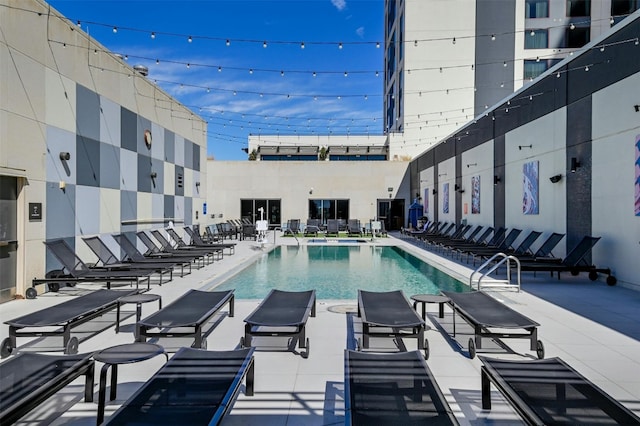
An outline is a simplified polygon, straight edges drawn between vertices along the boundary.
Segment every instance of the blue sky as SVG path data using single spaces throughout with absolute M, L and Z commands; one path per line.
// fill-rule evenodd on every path
M 248 134 L 314 135 L 339 134 L 382 134 L 382 121 L 384 0 L 293 0 L 285 1 L 261 0 L 193 1 L 161 0 L 50 0 L 50 4 L 69 19 L 81 22 L 82 28 L 109 50 L 128 56 L 129 65 L 143 64 L 149 68 L 149 77 L 170 94 L 208 121 L 208 154 L 218 160 L 245 160 Z

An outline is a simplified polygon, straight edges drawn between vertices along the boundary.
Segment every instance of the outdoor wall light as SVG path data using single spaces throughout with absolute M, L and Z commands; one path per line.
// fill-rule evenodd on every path
M 494 176 L 494 185 L 498 185 L 499 182 L 501 182 L 501 178 L 499 176 L 495 175 Z
M 455 191 L 460 193 L 464 193 L 464 189 L 462 189 L 462 187 L 457 184 L 454 184 L 454 189 Z
M 198 181 L 196 181 L 195 184 L 196 187 L 200 187 L 200 184 L 202 184 Z
M 571 173 L 575 173 L 577 169 L 577 168 L 581 167 L 581 164 L 576 157 L 572 157 L 571 159 L 570 168 Z
M 309 191 L 310 196 L 312 193 L 313 195 L 313 191 L 314 189 L 312 186 Z
M 532 148 L 532 144 L 528 145 L 520 145 L 518 146 L 519 150 L 522 150 L 522 148 L 530 148 L 530 149 Z
M 157 177 L 157 172 L 151 172 L 150 176 L 153 180 L 154 179 Z
M 60 160 L 65 161 L 69 161 L 70 159 L 70 153 L 68 152 L 60 152 L 59 155 Z
M 469 163 L 465 166 L 468 168 L 472 166 L 477 166 L 477 163 Z
M 437 194 L 437 190 L 434 188 L 432 191 L 432 195 L 436 195 Z
M 557 175 L 552 176 L 549 178 L 552 183 L 556 183 L 560 181 L 562 179 L 562 175 L 561 174 L 557 174 Z
M 636 105 L 638 104 L 634 105 L 635 112 L 640 112 L 640 105 Z

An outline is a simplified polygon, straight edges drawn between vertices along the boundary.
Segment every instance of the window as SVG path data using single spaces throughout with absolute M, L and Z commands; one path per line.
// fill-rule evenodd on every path
M 349 220 L 349 200 L 341 199 L 335 200 L 309 199 L 309 218 L 314 219 L 320 219 L 322 224 L 326 225 L 327 220 L 332 219 L 340 219 Z
M 527 80 L 535 79 L 536 78 L 547 70 L 554 66 L 556 64 L 562 60 L 558 59 L 539 60 L 524 60 L 524 79 Z
M 253 223 L 261 218 L 260 208 L 264 208 L 264 217 L 269 223 L 270 227 L 281 226 L 281 200 L 277 199 L 241 199 L 241 218 L 250 220 Z
M 309 155 L 289 154 L 286 155 L 261 155 L 260 158 L 261 161 L 318 161 L 318 155 Z
M 590 16 L 590 12 L 591 0 L 567 0 L 567 17 L 577 17 Z
M 582 47 L 588 43 L 590 39 L 590 27 L 576 27 L 575 29 L 566 29 L 566 45 L 563 47 L 570 48 L 578 48 Z
M 533 30 L 527 30 L 525 34 L 525 49 L 541 49 L 548 48 L 548 30 L 544 29 L 537 29 Z
M 530 18 L 544 18 L 549 17 L 549 13 L 548 0 L 526 0 L 525 13 L 525 17 L 529 19 Z
M 536 78 L 547 70 L 548 66 L 546 61 L 528 60 L 524 60 L 524 79 L 527 80 L 534 79 Z
M 640 8 L 640 1 L 636 0 L 612 0 L 611 5 L 611 16 L 615 16 L 628 15 L 632 13 L 637 9 Z

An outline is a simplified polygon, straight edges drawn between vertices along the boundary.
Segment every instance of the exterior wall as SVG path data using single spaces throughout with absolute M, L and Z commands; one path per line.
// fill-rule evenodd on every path
M 90 38 L 83 31 L 40 0 L 7 0 L 0 16 L 4 39 L 0 46 L 0 89 L 0 174 L 18 174 L 26 184 L 19 193 L 17 284 L 16 292 L 22 295 L 33 277 L 44 277 L 46 272 L 60 266 L 42 245 L 43 240 L 64 238 L 72 245 L 83 260 L 93 262 L 95 257 L 78 237 L 132 231 L 145 227 L 162 226 L 169 219 L 192 224 L 204 198 L 194 190 L 196 180 L 203 179 L 203 195 L 206 185 L 206 123 Z M 42 203 L 43 217 L 41 221 L 28 221 L 27 208 L 29 203 Z M 184 169 L 184 194 L 176 194 L 175 172 Z M 145 129 L 152 133 L 151 147 L 147 147 L 144 138 Z M 69 152 L 69 161 L 61 161 L 60 152 Z M 153 186 L 151 172 L 158 173 Z M 164 205 L 172 205 L 169 213 Z
M 494 214 L 494 191 L 490 189 L 494 184 L 494 176 L 493 143 L 487 143 L 463 153 L 459 173 L 461 176 L 461 186 L 465 191 L 461 194 L 462 210 L 462 219 L 471 224 L 487 226 L 492 226 Z M 480 183 L 480 209 L 479 213 L 473 213 L 472 208 L 472 177 L 479 177 Z
M 543 235 L 533 247 L 535 251 L 551 232 L 565 233 L 566 237 L 553 252 L 561 258 L 586 235 L 602 237 L 587 260 L 600 267 L 609 267 L 621 285 L 640 289 L 640 265 L 636 260 L 639 255 L 640 217 L 634 215 L 635 145 L 640 135 L 640 123 L 637 108 L 637 89 L 640 85 L 640 52 L 636 43 L 640 25 L 640 12 L 636 12 L 610 32 L 586 46 L 527 86 L 500 102 L 413 161 L 410 167 L 412 187 L 423 189 L 423 181 L 437 180 L 439 195 L 443 183 L 451 180 L 452 171 L 456 173 L 455 179 L 466 190 L 454 202 L 468 202 L 471 167 L 465 171 L 466 164 L 476 163 L 481 177 L 481 201 L 485 196 L 494 198 L 493 226 L 523 229 L 517 244 L 532 230 L 542 231 Z M 531 162 L 538 163 L 538 214 L 523 214 L 523 166 Z M 484 224 L 485 216 L 453 218 L 451 214 L 439 216 L 440 221 L 468 219 L 471 224 Z M 498 185 L 484 185 L 485 180 L 492 181 L 491 173 L 502 178 Z M 574 172 L 570 171 L 572 158 L 576 158 L 581 164 Z M 558 175 L 562 178 L 555 184 L 548 178 Z
M 214 161 L 207 162 L 207 182 L 208 216 L 200 221 L 204 225 L 240 218 L 240 199 L 281 199 L 281 216 L 284 223 L 289 219 L 300 219 L 304 222 L 309 217 L 308 199 L 350 199 L 350 218 L 368 221 L 376 216 L 377 200 L 391 197 L 405 200 L 407 215 L 410 202 L 407 162 L 301 162 L 297 161 L 277 162 L 240 162 Z M 387 188 L 393 188 L 393 193 L 389 193 Z
M 593 94 L 593 174 L 591 207 L 593 234 L 603 238 L 594 248 L 594 259 L 606 258 L 608 264 L 617 275 L 620 280 L 640 285 L 640 217 L 633 215 L 634 191 L 634 145 L 640 137 L 640 115 L 632 106 L 638 102 L 637 89 L 640 85 L 640 74 L 636 74 Z

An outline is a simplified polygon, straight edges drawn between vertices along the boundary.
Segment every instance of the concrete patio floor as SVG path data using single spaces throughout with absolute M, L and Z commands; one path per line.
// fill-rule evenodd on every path
M 591 282 L 584 276 L 574 277 L 565 273 L 560 281 L 545 274 L 532 275 L 525 272 L 521 292 L 491 291 L 494 296 L 516 310 L 540 323 L 538 338 L 544 342 L 547 358 L 558 356 L 640 416 L 640 292 L 618 286 L 610 287 L 601 281 Z M 316 317 L 310 318 L 307 324 L 307 336 L 310 341 L 310 356 L 305 360 L 299 353 L 287 351 L 286 342 L 273 339 L 256 341 L 255 370 L 255 396 L 248 397 L 241 393 L 223 425 L 331 425 L 344 423 L 344 348 L 354 348 L 361 326 L 355 312 L 356 300 L 318 300 Z M 444 318 L 438 318 L 436 305 L 428 305 L 427 332 L 430 348 L 428 364 L 460 423 L 464 425 L 522 424 L 520 419 L 496 390 L 492 390 L 492 411 L 481 409 L 480 360 L 468 358 L 466 343 L 469 336 L 459 319 L 456 338 L 451 337 L 453 315 L 447 306 Z M 162 296 L 164 306 L 190 289 L 210 288 L 261 256 L 273 246 L 273 240 L 262 249 L 253 241 L 238 241 L 236 254 L 161 286 L 152 286 L 151 292 Z M 94 403 L 85 403 L 82 398 L 83 381 L 79 379 L 52 397 L 17 423 L 21 425 L 95 425 L 97 408 L 97 376 Z M 234 317 L 228 317 L 226 307 L 208 340 L 208 350 L 227 350 L 237 348 L 244 329 L 243 319 L 258 305 L 259 300 L 236 300 Z M 117 400 L 107 403 L 106 418 L 164 363 L 164 356 L 139 363 L 120 366 Z M 46 293 L 33 300 L 16 300 L 0 305 L 0 320 L 4 321 L 60 303 L 93 286 L 80 285 L 74 288 L 64 288 L 58 293 Z M 469 265 L 432 253 L 394 236 L 375 240 L 375 244 L 395 244 L 466 282 L 472 270 Z M 120 334 L 116 334 L 113 326 L 80 343 L 79 351 L 83 353 L 133 341 L 133 318 L 129 317 L 123 323 Z M 500 345 L 488 343 L 481 354 L 510 359 L 535 359 L 527 340 L 507 339 Z M 394 351 L 389 339 L 372 339 L 372 350 Z M 18 347 L 27 351 L 38 339 L 19 338 Z M 172 351 L 182 343 L 176 339 L 158 342 Z M 157 310 L 157 303 L 143 304 L 143 317 Z M 277 244 L 296 244 L 295 239 L 278 237 Z M 0 340 L 8 336 L 8 327 L 3 323 L 0 329 Z M 416 349 L 415 340 L 406 340 L 408 350 Z

